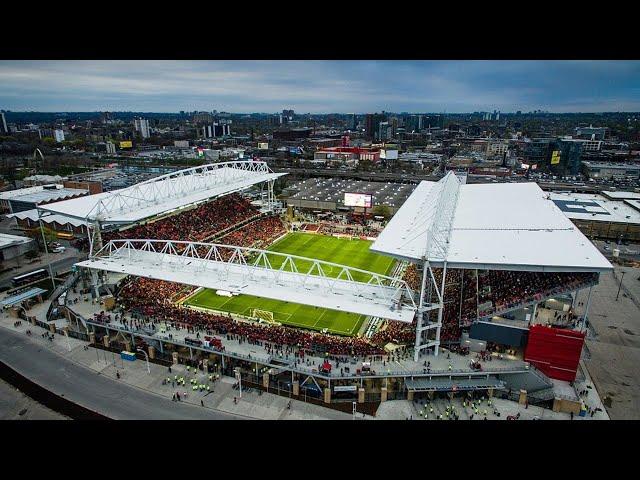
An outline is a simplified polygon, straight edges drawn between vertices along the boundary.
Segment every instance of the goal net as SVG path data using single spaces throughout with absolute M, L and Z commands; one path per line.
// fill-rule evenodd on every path
M 271 324 L 275 323 L 274 319 L 274 315 L 273 312 L 264 310 L 257 309 L 253 309 L 253 317 L 264 321 Z

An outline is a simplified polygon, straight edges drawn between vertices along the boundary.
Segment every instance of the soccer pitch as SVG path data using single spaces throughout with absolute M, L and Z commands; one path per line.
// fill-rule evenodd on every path
M 255 308 L 273 312 L 275 321 L 291 326 L 320 331 L 326 329 L 332 333 L 351 336 L 357 334 L 365 318 L 361 315 L 246 295 L 229 297 L 217 295 L 213 290 L 203 289 L 184 301 L 185 305 L 250 316 Z M 267 250 L 323 260 L 386 275 L 392 268 L 394 259 L 370 252 L 369 247 L 372 242 L 364 240 L 357 240 L 297 232 L 292 232 L 273 245 Z M 340 273 L 340 269 L 322 265 L 326 275 L 334 277 Z M 305 272 L 310 268 L 311 262 L 295 261 L 298 271 Z M 282 257 L 269 256 L 269 260 L 276 269 L 283 262 Z M 354 272 L 353 279 L 359 281 L 368 281 L 368 275 Z

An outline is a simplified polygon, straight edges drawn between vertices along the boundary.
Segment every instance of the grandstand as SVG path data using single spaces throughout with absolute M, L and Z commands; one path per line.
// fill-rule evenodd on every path
M 592 287 L 598 280 L 599 273 L 610 270 L 611 265 L 590 242 L 564 215 L 542 190 L 535 183 L 463 185 L 451 171 L 439 182 L 422 181 L 371 247 L 372 251 L 415 263 L 419 272 L 413 272 L 413 286 L 420 289 L 414 358 L 417 362 L 423 350 L 432 350 L 437 355 L 441 342 L 458 342 L 462 333 L 461 326 L 467 326 L 477 320 L 527 308 L 534 304 L 534 311 L 526 318 L 528 322 L 536 320 L 535 306 L 546 299 Z

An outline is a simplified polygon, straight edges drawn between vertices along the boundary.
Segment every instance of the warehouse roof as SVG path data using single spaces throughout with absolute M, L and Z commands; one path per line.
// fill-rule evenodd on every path
M 35 186 L 1 192 L 0 193 L 0 200 L 7 200 L 28 194 L 39 192 L 44 190 L 45 186 L 41 185 L 39 186 Z M 46 185 L 46 187 L 51 189 L 56 188 L 58 189 L 63 188 L 62 185 Z
M 13 197 L 9 200 L 38 204 L 87 195 L 88 190 L 71 188 L 57 188 L 55 189 L 46 189 Z
M 86 224 L 84 222 L 77 219 L 62 215 L 56 214 L 48 214 L 44 211 L 42 216 L 40 219 L 47 224 L 56 223 L 63 225 L 70 224 L 76 227 Z M 27 218 L 34 222 L 39 220 L 38 209 L 32 209 L 28 210 L 6 215 L 9 218 L 17 218 L 21 220 Z
M 550 195 L 551 200 L 559 207 L 568 218 L 576 220 L 585 220 L 617 223 L 640 224 L 640 212 L 635 209 L 633 200 L 611 200 L 599 194 L 559 193 L 552 192 Z
M 0 233 L 0 249 L 3 249 L 7 247 L 31 242 L 33 239 L 29 237 L 12 235 L 8 234 Z

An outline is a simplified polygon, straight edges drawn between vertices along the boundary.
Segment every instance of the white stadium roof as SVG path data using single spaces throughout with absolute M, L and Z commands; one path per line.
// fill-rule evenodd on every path
M 41 206 L 39 210 L 61 215 L 85 221 L 98 221 L 104 224 L 129 224 L 195 203 L 246 189 L 254 185 L 276 179 L 285 173 L 272 173 L 265 162 L 251 161 L 236 161 L 205 165 L 171 173 L 122 189 L 49 204 Z
M 108 243 L 90 259 L 76 264 L 80 267 L 126 274 L 241 294 L 273 299 L 411 323 L 416 312 L 411 293 L 405 282 L 382 275 L 332 263 L 285 254 L 242 247 L 190 242 L 175 242 L 163 240 L 115 240 Z M 329 277 L 324 272 L 337 267 L 342 270 L 338 277 Z M 355 272 L 371 276 L 368 281 L 354 281 Z M 223 261 L 221 251 L 233 249 L 233 256 Z M 282 265 L 276 268 L 270 263 L 277 258 L 285 259 Z M 198 246 L 209 251 L 206 255 L 197 253 Z M 396 308 L 398 302 L 402 302 L 402 308 Z M 178 253 L 178 248 L 184 248 L 184 252 Z
M 613 268 L 608 261 L 535 183 L 471 184 L 462 185 L 452 172 L 438 182 L 422 181 L 371 247 L 372 251 L 412 261 L 428 260 L 433 266 L 441 266 L 446 262 L 449 268 L 470 268 L 539 271 L 606 271 Z

